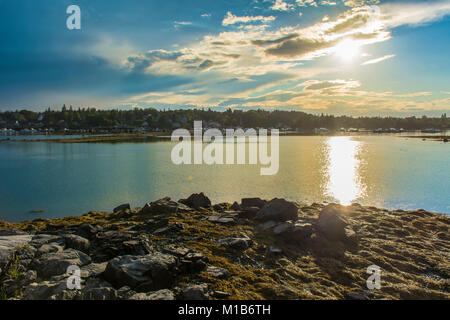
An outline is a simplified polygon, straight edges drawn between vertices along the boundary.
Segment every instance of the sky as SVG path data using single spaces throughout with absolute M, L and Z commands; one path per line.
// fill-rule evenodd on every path
M 59 109 L 64 104 L 76 107 L 117 108 L 121 109 L 154 107 L 159 109 L 196 107 L 223 110 L 227 108 L 296 110 L 311 113 L 362 116 L 437 116 L 450 111 L 450 0 L 416 1 L 341 0 L 132 0 L 122 1 L 100 0 L 0 0 L 0 110 L 26 109 L 40 111 L 48 107 Z M 81 29 L 69 30 L 65 24 L 69 16 L 65 11 L 69 5 L 78 5 L 81 11 Z

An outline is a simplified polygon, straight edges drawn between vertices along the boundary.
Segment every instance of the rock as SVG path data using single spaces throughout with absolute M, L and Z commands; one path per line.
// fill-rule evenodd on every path
M 129 211 L 131 208 L 129 203 L 124 203 L 126 204 L 122 204 L 114 208 L 113 211 L 114 213 L 124 211 L 128 209 Z
M 308 238 L 312 235 L 314 231 L 313 226 L 311 223 L 302 223 L 298 222 L 294 224 L 294 228 L 293 228 L 288 236 L 291 240 L 296 241 L 301 241 Z
M 298 216 L 298 209 L 296 205 L 283 199 L 273 199 L 264 206 L 256 215 L 255 219 L 262 221 L 267 221 L 271 220 L 276 221 L 280 221 L 297 220 Z
M 38 283 L 34 282 L 24 288 L 23 300 L 46 300 L 50 299 L 54 300 L 60 298 L 72 299 L 76 296 L 77 292 L 76 290 L 67 290 L 67 284 L 66 279 L 58 281 L 45 281 Z
M 291 222 L 284 222 L 277 224 L 272 230 L 272 232 L 276 235 L 287 233 L 292 231 L 294 227 L 294 224 Z
M 82 252 L 73 249 L 69 249 L 62 252 L 50 253 L 45 254 L 38 258 L 33 261 L 32 265 L 37 272 L 39 276 L 45 278 L 49 278 L 53 276 L 63 274 L 67 271 L 67 267 L 71 265 L 76 265 L 81 267 L 91 262 L 91 258 L 87 255 Z
M 206 208 L 211 206 L 211 202 L 209 198 L 202 192 L 201 193 L 195 194 L 190 195 L 187 199 L 184 199 L 180 200 L 180 202 L 192 208 L 199 208 L 201 207 Z
M 351 229 L 347 227 L 348 223 L 344 215 L 346 211 L 346 208 L 340 205 L 334 204 L 330 204 L 325 207 L 320 213 L 318 219 L 316 223 L 317 229 L 330 240 L 347 240 L 349 237 L 354 236 Z
M 175 222 L 168 226 L 161 228 L 158 229 L 153 232 L 153 234 L 158 235 L 156 234 L 161 234 L 173 232 L 177 233 L 181 230 L 185 229 L 185 225 L 182 223 Z
M 64 235 L 63 237 L 67 248 L 71 248 L 77 250 L 87 253 L 89 252 L 90 244 L 89 240 L 77 235 L 70 234 L 68 235 Z
M 82 288 L 79 294 L 78 298 L 82 300 L 114 300 L 118 299 L 118 294 L 116 290 L 107 282 L 103 280 L 94 278 L 86 281 L 86 284 Z
M 3 229 L 5 230 L 0 230 L 0 236 L 6 236 L 23 235 L 28 235 L 28 233 L 21 230 L 15 229 Z
M 230 237 L 217 240 L 216 243 L 220 245 L 223 245 L 229 247 L 233 249 L 242 250 L 244 250 L 248 248 L 252 245 L 252 241 L 248 236 L 244 235 L 242 236 L 234 237 Z
M 106 269 L 103 275 L 104 278 L 118 288 L 125 286 L 135 288 L 144 283 L 149 283 L 153 290 L 156 290 L 169 287 L 173 284 L 175 276 L 176 259 L 171 255 L 156 252 L 150 255 L 140 256 L 131 256 L 129 255 L 116 257 L 108 262 Z
M 173 201 L 168 197 L 161 199 L 154 202 L 148 203 L 143 207 L 141 212 L 145 214 L 169 214 L 173 213 L 191 211 L 192 209 L 185 205 L 185 204 Z
M 76 234 L 87 239 L 92 240 L 92 239 L 95 235 L 103 230 L 103 227 L 97 224 L 88 223 L 84 223 L 79 226 L 77 232 L 76 230 Z
M 240 211 L 241 209 L 240 205 L 236 202 L 235 202 L 231 205 L 230 209 L 236 211 Z
M 54 243 L 60 246 L 64 246 L 64 241 L 62 237 L 57 235 L 42 234 L 38 234 L 34 236 L 33 237 L 29 244 L 34 247 L 36 248 L 40 248 L 42 246 L 46 244 Z
M 261 208 L 255 206 L 251 207 L 241 207 L 241 211 L 239 212 L 239 216 L 240 218 L 251 219 L 255 218 L 260 209 Z
M 242 199 L 241 200 L 241 206 L 244 207 L 257 207 L 261 209 L 261 208 L 265 206 L 266 202 L 266 201 L 259 198 L 244 198 Z
M 128 286 L 124 286 L 117 290 L 118 298 L 122 300 L 126 300 L 130 299 L 130 297 L 137 293 L 129 287 Z
M 2 234 L 10 234 L 12 235 L 8 235 L 0 236 L 0 268 L 3 268 L 7 264 L 10 259 L 11 255 L 15 252 L 20 248 L 24 248 L 29 247 L 29 243 L 32 237 L 31 235 L 25 234 L 11 234 L 14 231 L 7 230 L 9 231 Z M 23 264 L 27 264 L 31 261 L 27 261 Z M 28 252 L 22 252 L 26 254 Z M 20 262 L 23 263 L 23 261 Z M 34 251 L 33 254 L 34 256 Z
M 48 243 L 50 244 L 45 244 L 40 247 L 37 251 L 36 254 L 38 257 L 44 255 L 44 254 L 62 252 L 64 249 L 64 247 L 57 243 Z
M 182 295 L 184 300 L 206 300 L 209 298 L 208 295 L 208 286 L 205 282 L 201 284 L 189 284 L 185 287 L 182 290 Z
M 162 252 L 170 254 L 176 256 L 179 260 L 179 272 L 181 273 L 190 274 L 199 272 L 205 269 L 207 265 L 208 259 L 201 252 L 197 252 L 189 248 L 174 246 L 167 246 L 162 248 Z
M 128 300 L 175 300 L 175 297 L 172 291 L 167 289 L 162 289 L 162 290 L 146 293 L 137 293 L 128 298 L 130 299 Z
M 276 226 L 278 224 L 274 221 L 267 221 L 263 223 L 258 225 L 257 228 L 260 231 L 265 231 L 272 228 Z
M 235 225 L 236 223 L 235 219 L 239 216 L 235 213 L 227 213 L 225 214 L 219 214 L 211 215 L 206 218 L 206 220 L 215 223 L 217 223 L 225 225 Z
M 36 281 L 37 277 L 37 275 L 36 271 L 32 270 L 28 270 L 27 272 L 21 274 L 19 278 L 20 279 L 8 279 L 3 281 L 2 286 L 5 288 L 7 296 L 12 296 L 17 295 L 17 293 L 21 291 L 24 287 Z
M 229 271 L 226 269 L 214 266 L 209 266 L 206 271 L 208 274 L 215 278 L 222 279 L 224 279 L 228 277 L 229 275 Z
M 114 231 L 108 231 L 104 232 L 101 232 L 95 236 L 93 240 L 91 240 L 91 255 L 95 263 L 96 262 L 105 262 L 117 256 L 130 255 L 145 255 L 151 253 L 151 248 L 149 243 L 145 236 L 140 235 L 136 232 L 132 231 L 126 231 L 122 232 Z
M 107 265 L 107 261 L 102 263 L 91 263 L 87 265 L 82 267 L 80 271 L 81 271 L 81 277 L 84 278 L 98 277 L 99 276 L 105 271 Z

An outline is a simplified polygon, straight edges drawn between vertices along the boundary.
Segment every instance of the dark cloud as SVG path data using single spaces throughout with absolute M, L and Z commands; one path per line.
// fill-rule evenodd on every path
M 313 52 L 333 46 L 336 42 L 329 42 L 321 40 L 297 38 L 297 39 L 288 40 L 283 42 L 276 46 L 265 50 L 266 54 L 282 57 L 298 57 L 306 55 Z

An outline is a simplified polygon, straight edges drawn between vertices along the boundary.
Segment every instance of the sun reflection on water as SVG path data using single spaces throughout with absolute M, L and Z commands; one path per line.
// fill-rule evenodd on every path
M 358 198 L 364 195 L 365 191 L 365 186 L 361 183 L 359 154 L 361 150 L 361 142 L 353 140 L 349 137 L 331 137 L 326 141 L 326 145 L 328 154 L 328 179 L 326 189 L 328 195 L 343 205 L 349 205 Z

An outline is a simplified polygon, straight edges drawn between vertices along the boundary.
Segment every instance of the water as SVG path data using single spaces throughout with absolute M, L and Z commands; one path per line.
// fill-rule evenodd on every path
M 280 137 L 280 164 L 278 174 L 271 176 L 260 176 L 260 165 L 173 165 L 170 156 L 174 142 L 103 144 L 68 144 L 25 142 L 0 144 L 0 219 L 11 221 L 30 220 L 39 217 L 51 218 L 82 214 L 91 210 L 110 211 L 119 204 L 129 202 L 134 206 L 142 206 L 147 202 L 166 196 L 176 199 L 184 198 L 195 192 L 204 191 L 214 203 L 238 201 L 243 197 L 256 196 L 269 199 L 279 197 L 306 203 L 332 201 L 347 204 L 354 202 L 392 209 L 423 209 L 450 214 L 450 168 L 450 145 L 439 142 L 384 135 L 380 136 L 294 137 Z M 39 214 L 29 212 L 33 210 L 46 210 Z

